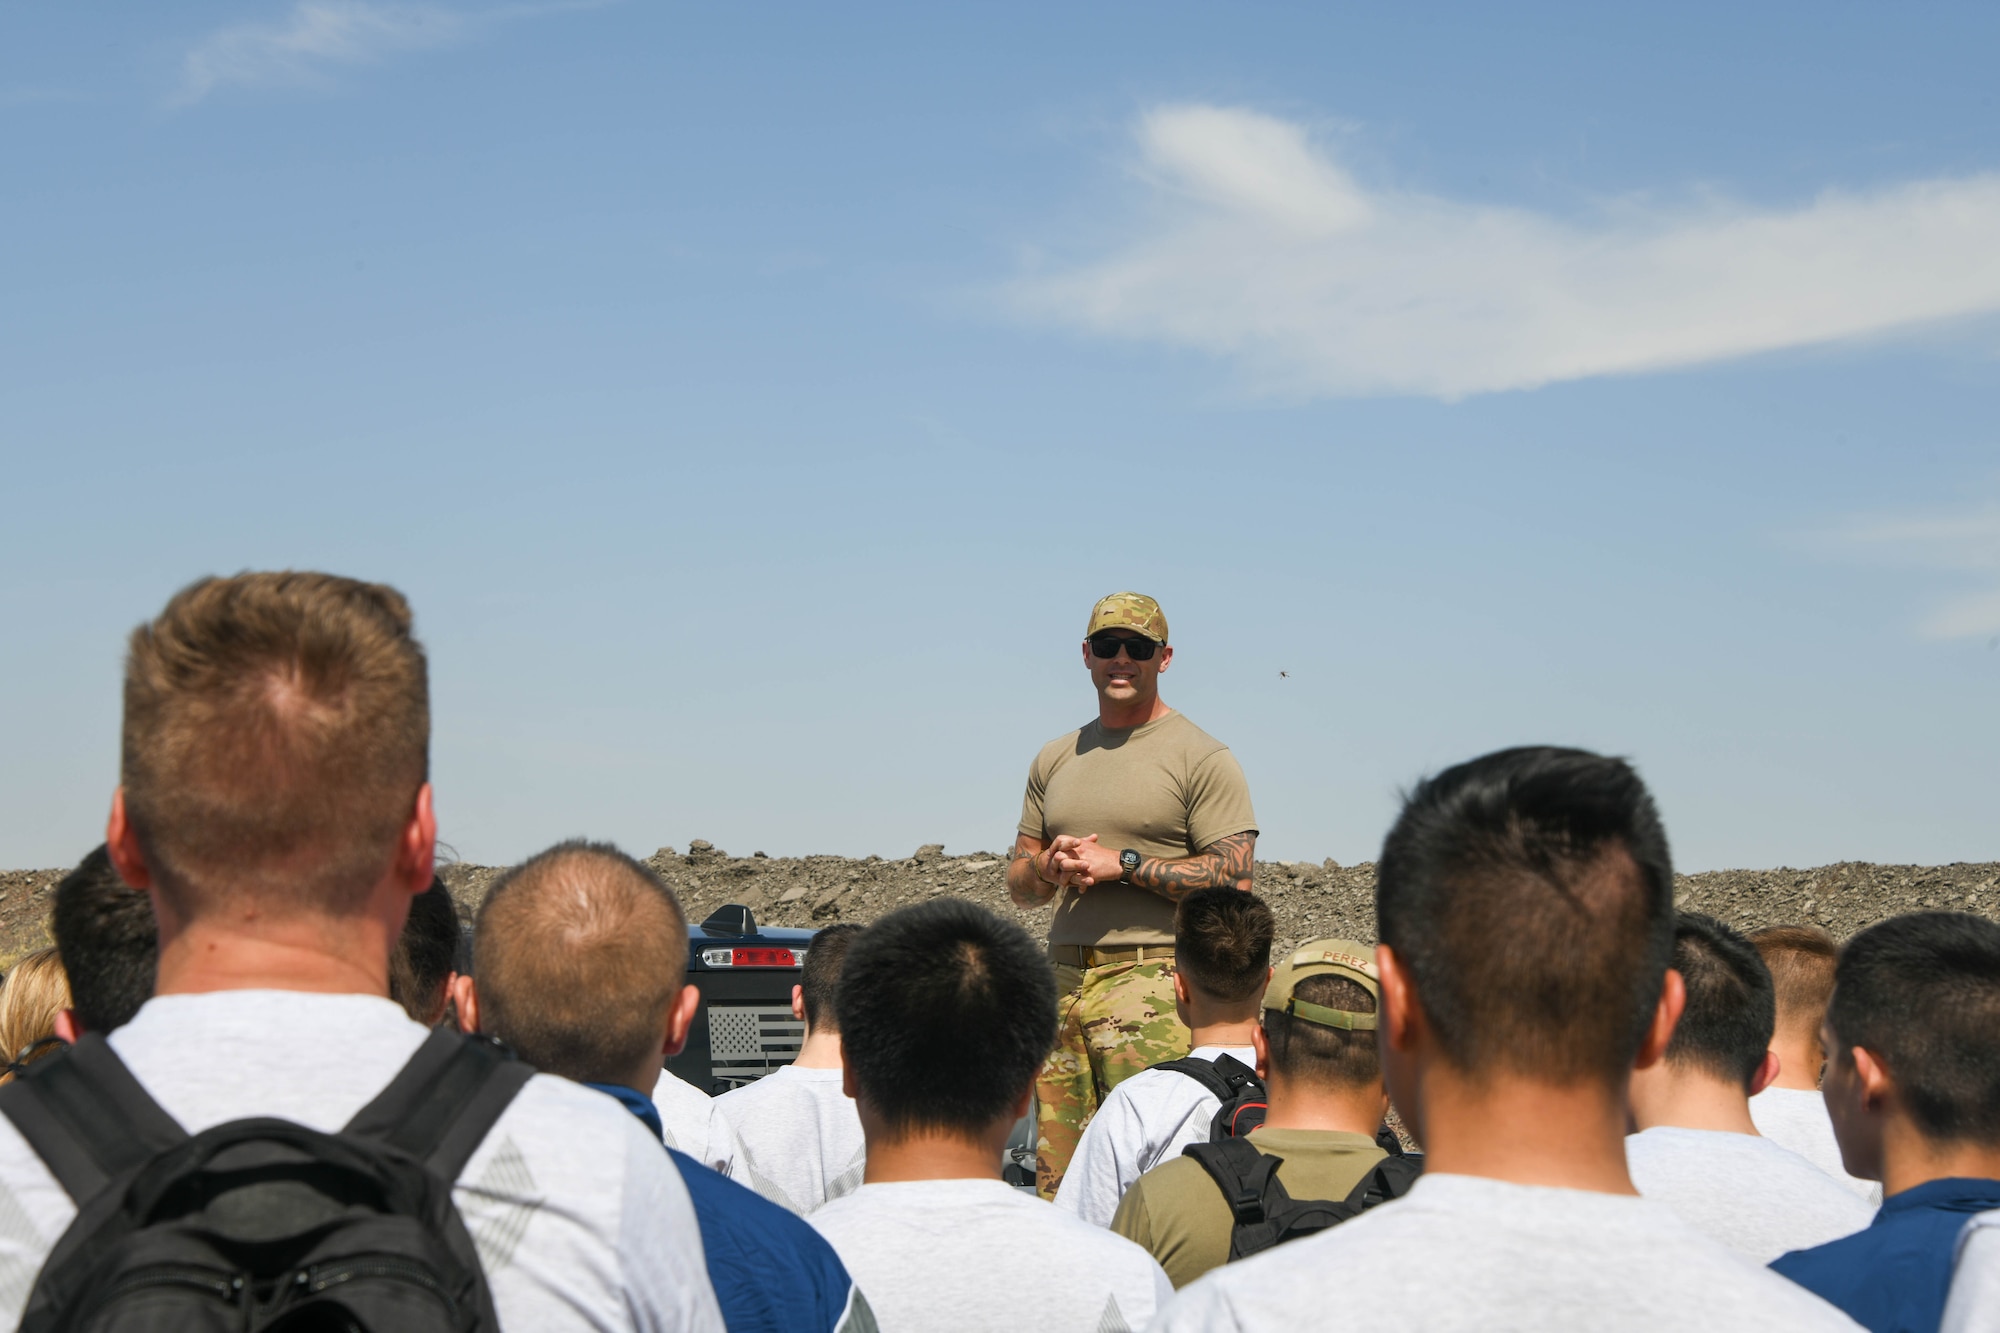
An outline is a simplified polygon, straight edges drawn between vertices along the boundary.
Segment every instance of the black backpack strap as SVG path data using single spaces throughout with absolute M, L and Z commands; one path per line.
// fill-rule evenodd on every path
M 1406 1195 L 1424 1170 L 1422 1155 L 1389 1156 L 1374 1167 L 1352 1190 L 1345 1201 L 1358 1212 Z
M 1192 1158 L 1204 1168 L 1222 1192 L 1238 1228 L 1264 1221 L 1266 1195 L 1281 1159 L 1258 1151 L 1247 1139 L 1233 1138 L 1218 1142 L 1189 1144 L 1183 1150 L 1183 1155 Z
M 150 1096 L 101 1036 L 88 1033 L 70 1048 L 35 1063 L 0 1090 L 0 1108 L 79 1207 L 116 1178 L 188 1139 L 187 1133 Z
M 1233 1090 L 1213 1062 L 1189 1056 L 1156 1064 L 1149 1069 L 1177 1072 L 1192 1078 L 1220 1100 L 1227 1101 L 1234 1095 Z
M 464 1036 L 443 1028 L 434 1030 L 412 1058 L 377 1097 L 359 1111 L 342 1132 L 386 1143 L 423 1161 L 445 1181 L 453 1182 L 520 1089 L 533 1077 L 535 1071 L 494 1040 Z

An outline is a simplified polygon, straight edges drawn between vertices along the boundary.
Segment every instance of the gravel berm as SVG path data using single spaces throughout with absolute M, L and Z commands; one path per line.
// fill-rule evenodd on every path
M 646 859 L 678 894 L 692 921 L 729 902 L 749 905 L 763 924 L 811 927 L 839 920 L 865 922 L 896 908 L 944 894 L 970 899 L 1018 921 L 1041 939 L 1050 909 L 1025 910 L 1010 904 L 1004 882 L 1005 856 L 997 851 L 949 855 L 941 844 L 929 844 L 902 858 L 735 856 L 698 839 L 684 851 L 665 846 Z M 1709 871 L 1677 878 L 1677 898 L 1684 908 L 1709 912 L 1744 929 L 1809 920 L 1843 938 L 1884 917 L 1921 909 L 1968 910 L 2000 919 L 2000 863 L 1956 863 L 1937 867 L 1850 862 L 1809 869 Z M 1372 942 L 1374 867 L 1369 863 L 1346 866 L 1325 862 L 1257 862 L 1253 884 L 1278 914 L 1281 949 L 1303 939 L 1332 935 Z M 0 871 L 0 965 L 45 942 L 49 897 L 63 870 Z M 459 863 L 442 871 L 468 920 L 499 869 Z

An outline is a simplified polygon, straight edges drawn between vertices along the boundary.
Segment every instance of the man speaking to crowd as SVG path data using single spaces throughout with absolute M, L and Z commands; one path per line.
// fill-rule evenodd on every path
M 1042 747 L 1031 769 L 1007 883 L 1016 904 L 1038 907 L 1059 894 L 1048 943 L 1062 994 L 1060 1035 L 1036 1085 L 1037 1187 L 1052 1198 L 1084 1129 L 1103 1096 L 1122 1079 L 1158 1062 L 1187 1055 L 1190 1035 L 1176 1014 L 1171 972 L 1175 906 L 1188 892 L 1215 887 L 1250 888 L 1257 828 L 1245 777 L 1228 749 L 1160 700 L 1157 680 L 1173 660 L 1165 615 L 1151 597 L 1123 591 L 1100 599 L 1090 615 L 1082 654 L 1098 695 L 1098 718 Z

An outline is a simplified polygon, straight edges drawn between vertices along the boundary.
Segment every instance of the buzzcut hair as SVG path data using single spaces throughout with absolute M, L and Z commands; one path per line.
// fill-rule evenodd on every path
M 1789 924 L 1767 927 L 1750 933 L 1748 937 L 1770 971 L 1775 992 L 1777 1028 L 1784 1031 L 1809 1033 L 1816 1044 L 1833 988 L 1839 945 L 1832 935 L 1820 927 L 1804 924 Z
M 129 1022 L 155 991 L 159 934 L 149 896 L 126 885 L 111 861 L 106 847 L 100 844 L 57 884 L 51 916 L 51 932 L 68 979 L 71 1001 L 78 1022 L 88 1031 L 106 1035 Z
M 649 1059 L 659 1060 L 664 1019 L 686 981 L 688 939 L 685 918 L 673 894 L 652 870 L 609 844 L 572 840 L 554 846 L 506 872 L 494 885 L 479 910 L 474 940 L 479 1019 L 482 1032 L 499 1037 L 536 1068 L 581 1082 L 622 1082 Z
M 1260 1015 L 1271 1069 L 1280 1076 L 1317 1087 L 1346 1090 L 1365 1087 L 1382 1079 L 1376 1031 L 1370 1030 L 1345 1030 L 1332 1028 L 1279 1010 L 1265 1008 Z M 1292 989 L 1295 1000 L 1347 1012 L 1365 1014 L 1378 1012 L 1376 1000 L 1366 987 L 1349 977 L 1321 973 L 1300 979 Z
M 1376 903 L 1379 934 L 1410 973 L 1418 1001 L 1449 1063 L 1473 1075 L 1502 1070 L 1558 1085 L 1624 1080 L 1656 1009 L 1674 941 L 1672 860 L 1655 804 L 1635 771 L 1624 761 L 1571 748 L 1529 747 L 1499 751 L 1445 770 L 1415 786 L 1385 841 L 1377 869 Z
M 852 944 L 865 928 L 857 923 L 838 923 L 819 930 L 810 941 L 800 979 L 802 1006 L 807 1027 L 815 1032 L 826 1033 L 838 1030 L 837 993 L 841 973 Z
M 870 924 L 849 950 L 836 998 L 845 1058 L 866 1101 L 894 1133 L 928 1130 L 982 1131 L 1011 1113 L 1053 1047 L 1057 1028 L 1057 993 L 1053 968 L 1023 929 L 968 901 L 941 898 L 895 911 Z
M 203 579 L 177 592 L 157 618 L 132 632 L 126 666 L 121 761 L 125 808 L 159 892 L 186 918 L 250 897 L 266 912 L 299 911 L 337 916 L 355 912 L 389 865 L 426 775 L 429 726 L 427 667 L 406 600 L 391 587 L 320 573 L 278 572 Z
M 404 1008 L 413 1020 L 429 1025 L 439 1022 L 447 1005 L 446 988 L 455 966 L 461 942 L 461 925 L 455 903 L 442 880 L 435 877 L 425 891 L 411 899 L 408 916 L 390 960 L 389 997 Z
M 1231 888 L 1209 888 L 1190 893 L 1178 905 L 1175 918 L 1175 967 L 1200 993 L 1222 1003 L 1252 1002 L 1263 993 L 1269 974 L 1270 956 L 1276 923 L 1268 905 L 1253 893 Z
M 1742 934 L 1712 916 L 1684 911 L 1677 918 L 1672 964 L 1685 981 L 1686 1002 L 1665 1054 L 1669 1064 L 1697 1069 L 1741 1085 L 1747 1093 L 1768 1051 L 1775 1028 L 1775 1000 L 1771 974 L 1755 948 Z
M 1826 1022 L 1839 1047 L 1828 1056 L 1851 1068 L 1853 1047 L 1864 1048 L 1885 1064 L 1921 1134 L 1934 1141 L 2000 1144 L 2000 924 L 1963 912 L 1920 912 L 1895 917 L 1860 932 L 1842 948 Z

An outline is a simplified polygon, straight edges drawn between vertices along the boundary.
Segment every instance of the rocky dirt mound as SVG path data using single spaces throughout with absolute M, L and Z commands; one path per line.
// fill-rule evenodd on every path
M 941 845 L 929 844 L 902 858 L 733 856 L 698 839 L 684 853 L 664 847 L 646 859 L 678 893 L 693 920 L 726 903 L 748 904 L 764 924 L 809 927 L 837 920 L 866 921 L 903 905 L 946 894 L 967 898 L 1018 921 L 1039 938 L 1051 909 L 1023 910 L 1010 904 L 1004 882 L 1005 856 L 995 851 L 948 856 Z M 1807 870 L 1719 871 L 1679 877 L 1678 895 L 1683 907 L 1712 913 L 1745 929 L 1782 922 L 1815 921 L 1841 938 L 1890 915 L 1927 908 L 1969 910 L 2000 918 L 2000 862 L 1926 867 L 1844 863 Z M 1328 862 L 1257 862 L 1253 884 L 1277 912 L 1282 946 L 1323 935 L 1373 940 L 1373 865 L 1344 866 Z M 0 872 L 0 966 L 45 943 L 49 896 L 62 870 Z M 462 909 L 470 916 L 498 870 L 461 863 L 443 871 Z

